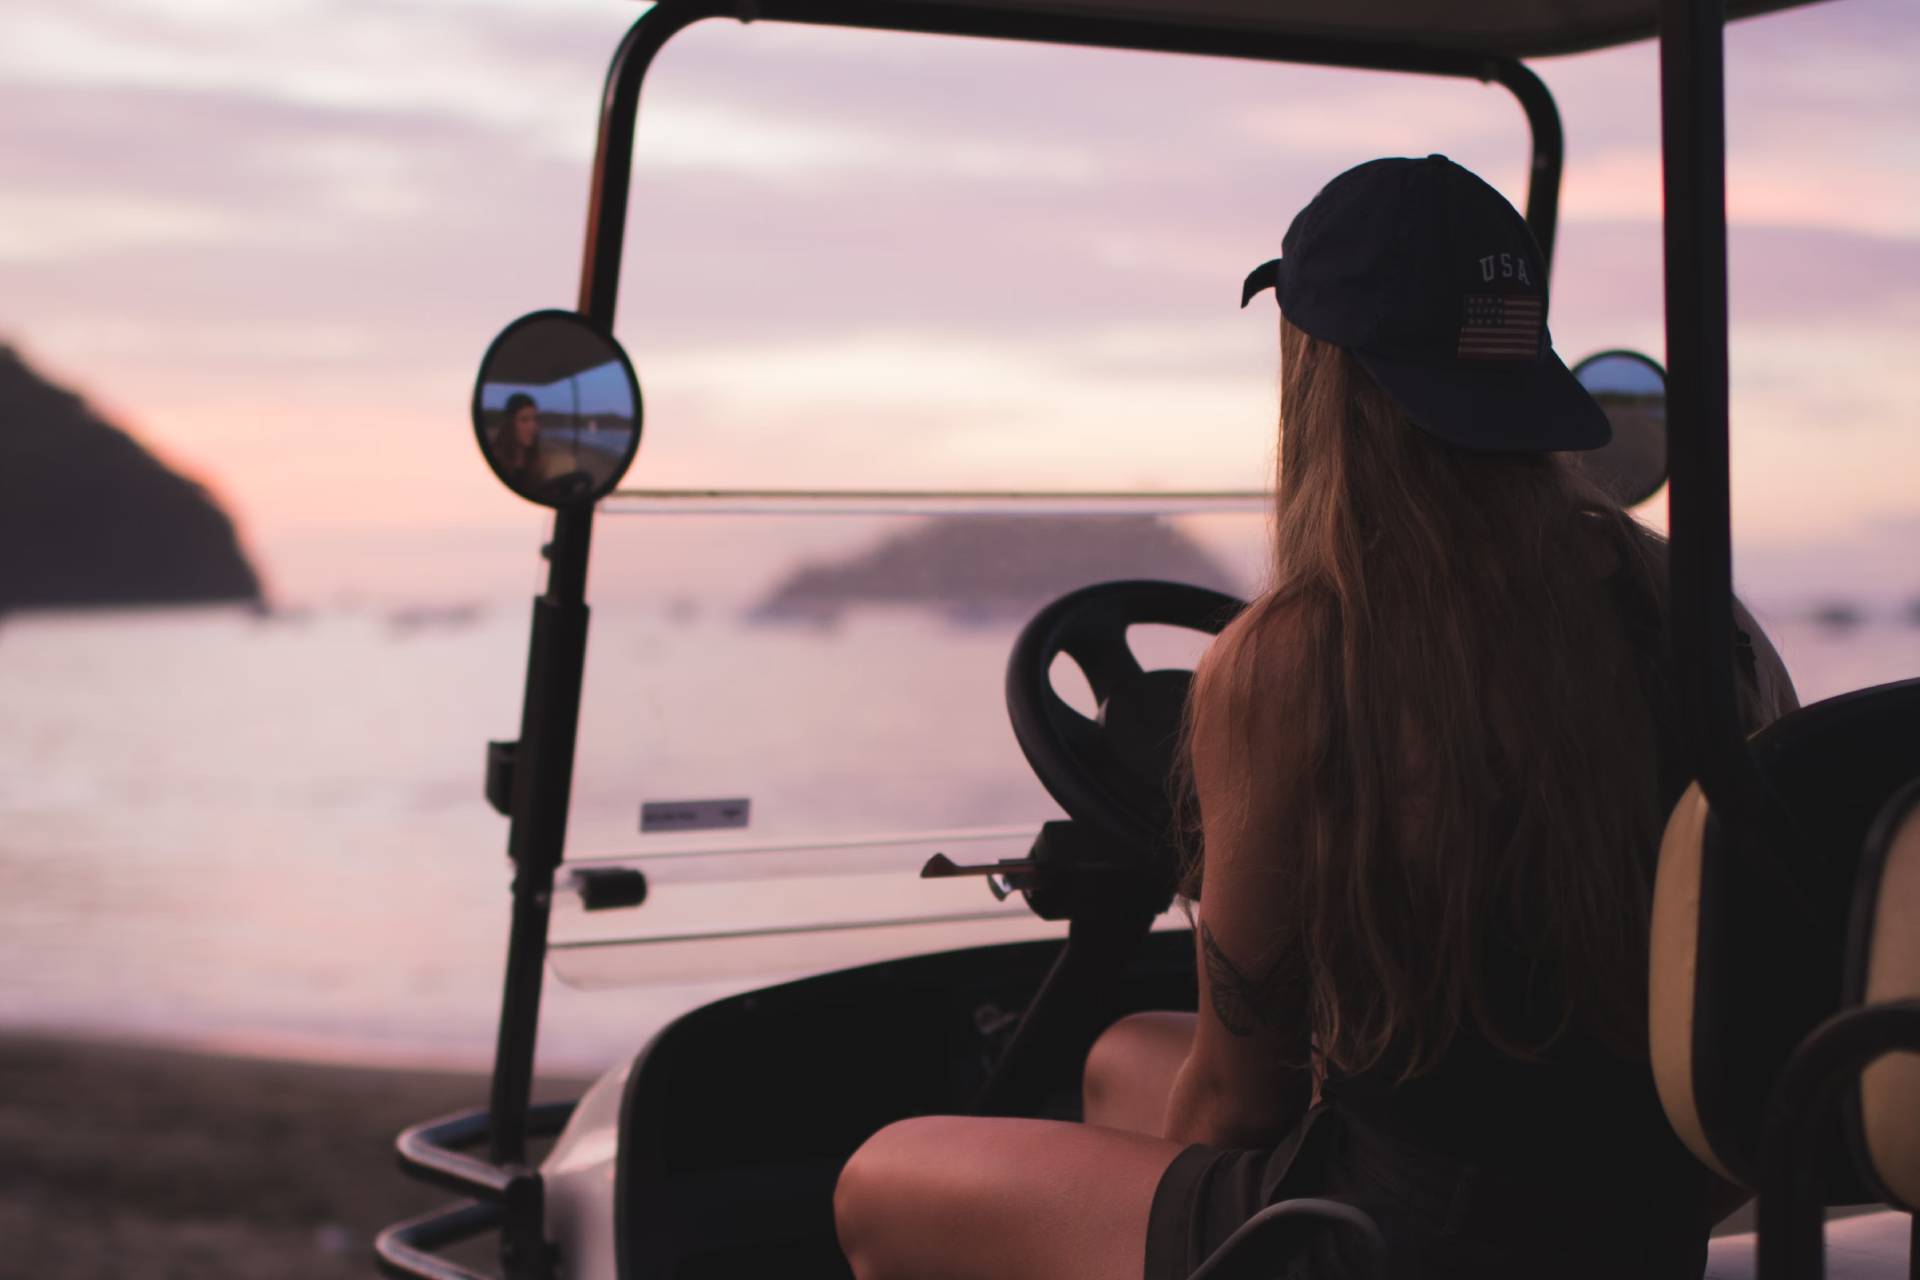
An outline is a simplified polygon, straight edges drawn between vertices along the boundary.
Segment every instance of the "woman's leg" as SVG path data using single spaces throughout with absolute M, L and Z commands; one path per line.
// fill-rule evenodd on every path
M 1116 1022 L 1099 1037 L 1088 1056 L 1083 1077 L 1084 1118 L 1087 1124 L 1161 1137 L 1173 1080 L 1190 1052 L 1194 1035 L 1195 1014 L 1157 1011 L 1133 1014 Z
M 1155 1138 L 1063 1122 L 1001 1118 L 926 1117 L 890 1124 L 859 1149 L 842 1172 L 834 1199 L 839 1240 L 858 1280 L 1133 1280 L 1143 1272 L 1148 1219 L 1158 1181 L 1182 1146 Z

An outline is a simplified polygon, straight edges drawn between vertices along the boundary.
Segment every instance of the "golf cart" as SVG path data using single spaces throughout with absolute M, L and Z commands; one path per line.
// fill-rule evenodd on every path
M 1651 1036 L 1656 1079 L 1673 1127 L 1702 1161 L 1759 1194 L 1758 1234 L 1715 1241 L 1710 1276 L 1909 1276 L 1909 1210 L 1920 1201 L 1920 1070 L 1903 1051 L 1920 1050 L 1920 945 L 1911 940 L 1920 879 L 1920 680 L 1871 688 L 1806 707 L 1748 741 L 1736 717 L 1728 480 L 1727 342 L 1721 4 L 1708 0 L 1469 0 L 1444 6 L 1389 0 L 664 0 L 642 14 L 612 60 L 600 120 L 578 311 L 537 313 L 508 327 L 483 362 L 472 411 L 484 455 L 506 485 L 555 509 L 546 592 L 536 599 L 519 739 L 489 746 L 484 793 L 510 821 L 514 907 L 490 1104 L 410 1129 L 398 1139 L 402 1167 L 463 1197 L 447 1210 L 387 1229 L 376 1248 L 387 1275 L 447 1279 L 488 1275 L 448 1256 L 474 1239 L 498 1235 L 500 1273 L 512 1280 L 847 1275 L 834 1238 L 830 1195 L 841 1163 L 863 1139 L 893 1119 L 936 1112 L 1073 1116 L 1084 1053 L 1101 1027 L 1131 1010 L 1193 1007 L 1192 939 L 1178 927 L 1168 779 L 1187 672 L 1146 668 L 1129 637 L 1142 626 L 1214 635 L 1239 607 L 1231 593 L 1153 578 L 1083 579 L 1030 617 L 1012 643 L 1004 690 L 1015 740 L 1062 817 L 993 830 L 933 831 L 812 845 L 744 842 L 751 797 L 648 802 L 641 833 L 685 842 L 592 855 L 568 845 L 584 690 L 606 700 L 586 664 L 588 558 L 596 526 L 664 512 L 855 510 L 878 517 L 1079 512 L 1113 519 L 1258 511 L 1267 494 L 1074 494 L 618 490 L 641 441 L 643 414 L 633 368 L 612 338 L 641 81 L 669 38 L 704 18 L 774 21 L 1431 74 L 1503 85 L 1522 105 L 1533 140 L 1525 217 L 1551 262 L 1563 146 L 1554 100 L 1522 59 L 1659 37 L 1662 62 L 1668 389 L 1662 410 L 1645 361 L 1610 352 L 1582 371 L 1618 416 L 1623 452 L 1600 462 L 1622 499 L 1649 497 L 1670 470 L 1674 648 L 1696 781 L 1668 824 L 1655 897 Z M 589 981 L 613 957 L 692 977 L 754 972 L 804 975 L 724 995 L 672 1019 L 576 1102 L 532 1103 L 534 1044 L 546 967 Z M 1284 1201 L 1258 1214 L 1196 1275 L 1252 1277 L 1274 1235 L 1325 1230 L 1378 1241 L 1366 1216 L 1333 1201 Z M 555 465 L 541 430 L 516 441 L 512 417 L 530 406 L 536 428 L 564 422 L 568 453 Z M 713 867 L 764 866 L 782 891 L 754 898 Z M 1078 710 L 1054 683 L 1061 654 L 1083 672 L 1089 693 Z M 676 894 L 691 907 L 666 931 L 638 925 Z M 1826 1229 L 1828 1205 L 1888 1205 Z M 1669 410 L 1677 427 L 1662 449 L 1646 444 Z M 1731 3 L 1736 17 L 1791 2 Z

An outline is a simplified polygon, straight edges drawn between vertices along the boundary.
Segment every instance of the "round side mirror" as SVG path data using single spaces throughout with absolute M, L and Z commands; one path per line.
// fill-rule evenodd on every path
M 590 504 L 614 490 L 637 452 L 642 426 L 641 395 L 631 363 L 617 342 L 574 312 L 550 310 L 528 314 L 510 323 L 492 342 L 481 363 L 472 402 L 472 420 L 481 452 L 498 478 L 521 497 L 552 508 Z
M 1573 367 L 1573 373 L 1606 413 L 1612 429 L 1612 439 L 1605 447 L 1573 455 L 1577 465 L 1623 508 L 1635 507 L 1657 494 L 1667 481 L 1666 422 L 1666 376 L 1663 367 L 1646 355 L 1628 350 L 1608 350 L 1587 357 Z

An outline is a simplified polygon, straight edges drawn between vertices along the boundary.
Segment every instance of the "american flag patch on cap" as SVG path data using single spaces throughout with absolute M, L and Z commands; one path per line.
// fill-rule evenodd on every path
M 1544 300 L 1536 295 L 1506 294 L 1475 294 L 1466 297 L 1457 351 L 1458 358 L 1471 360 L 1510 361 L 1532 360 L 1538 356 L 1543 332 Z

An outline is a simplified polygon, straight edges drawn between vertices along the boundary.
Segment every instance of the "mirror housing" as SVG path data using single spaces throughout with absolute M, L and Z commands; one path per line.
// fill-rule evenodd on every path
M 495 475 L 514 492 L 534 503 L 556 508 L 589 505 L 615 489 L 639 448 L 643 417 L 640 390 L 631 363 L 616 340 L 573 311 L 547 310 L 524 315 L 506 326 L 491 343 L 481 363 L 472 399 L 472 420 L 477 444 Z
M 1666 373 L 1660 364 L 1640 352 L 1615 348 L 1590 355 L 1573 366 L 1572 372 L 1605 412 L 1612 429 L 1612 441 L 1600 449 L 1569 455 L 1579 467 L 1625 510 L 1648 501 L 1664 487 L 1667 479 Z

